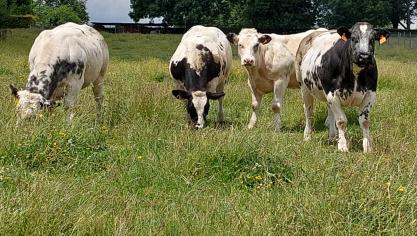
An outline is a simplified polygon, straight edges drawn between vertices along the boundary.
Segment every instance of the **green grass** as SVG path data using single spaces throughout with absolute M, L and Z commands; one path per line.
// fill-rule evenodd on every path
M 250 111 L 250 94 L 246 84 L 246 74 L 235 58 L 233 72 L 226 87 L 225 109 L 226 125 L 218 126 L 215 121 L 217 104 L 213 103 L 207 128 L 197 131 L 191 130 L 186 126 L 183 104 L 171 96 L 172 83 L 167 70 L 169 59 L 181 37 L 177 35 L 154 35 L 104 34 L 110 48 L 111 61 L 106 80 L 105 110 L 101 122 L 97 122 L 91 89 L 87 88 L 82 92 L 73 126 L 65 123 L 65 114 L 61 106 L 52 113 L 43 115 L 16 128 L 14 108 L 15 102 L 8 89 L 9 82 L 24 87 L 29 70 L 26 56 L 38 30 L 14 30 L 12 36 L 5 41 L 0 41 L 0 134 L 0 235 L 49 235 L 66 234 L 89 235 L 242 235 L 309 235 L 313 234 L 324 235 L 411 235 L 417 232 L 417 198 L 416 183 L 417 140 L 416 101 L 417 55 L 414 50 L 404 50 L 391 45 L 377 49 L 380 78 L 377 103 L 372 112 L 372 133 L 374 140 L 374 152 L 364 156 L 361 151 L 361 132 L 354 109 L 346 109 L 349 121 L 348 134 L 351 152 L 347 154 L 338 153 L 335 146 L 328 143 L 324 123 L 326 112 L 324 103 L 317 104 L 315 111 L 315 132 L 311 142 L 303 142 L 304 115 L 299 90 L 287 90 L 283 114 L 283 131 L 277 134 L 271 130 L 272 112 L 270 108 L 271 96 L 264 98 L 261 117 L 258 127 L 252 131 L 246 129 Z

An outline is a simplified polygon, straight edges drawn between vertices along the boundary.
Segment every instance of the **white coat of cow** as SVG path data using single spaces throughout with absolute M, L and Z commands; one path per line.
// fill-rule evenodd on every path
M 301 40 L 308 35 L 318 30 L 325 31 L 326 29 L 311 30 L 301 33 L 289 35 L 265 34 L 260 33 L 255 29 L 242 29 L 238 36 L 234 33 L 230 33 L 226 36 L 230 42 L 238 46 L 238 51 L 241 61 L 241 65 L 246 67 L 248 75 L 248 83 L 252 97 L 252 114 L 248 126 L 250 129 L 254 127 L 258 119 L 260 106 L 263 95 L 272 92 L 274 93 L 272 104 L 272 109 L 274 113 L 274 127 L 276 131 L 280 131 L 281 122 L 281 118 L 280 114 L 282 109 L 283 103 L 284 93 L 287 87 L 292 88 L 299 88 L 299 83 L 297 82 L 295 70 L 295 57 Z
M 18 120 L 24 119 L 33 116 L 42 108 L 52 108 L 58 100 L 63 99 L 66 110 L 68 110 L 68 120 L 70 123 L 74 115 L 74 108 L 76 101 L 81 89 L 91 84 L 93 85 L 93 91 L 95 98 L 98 112 L 102 106 L 103 96 L 103 87 L 104 79 L 109 59 L 109 55 L 107 45 L 99 32 L 92 28 L 86 25 L 80 25 L 73 23 L 67 23 L 50 30 L 42 31 L 36 39 L 30 51 L 29 58 L 30 72 L 25 89 L 18 91 L 14 86 L 10 86 L 12 93 L 18 100 L 17 110 Z

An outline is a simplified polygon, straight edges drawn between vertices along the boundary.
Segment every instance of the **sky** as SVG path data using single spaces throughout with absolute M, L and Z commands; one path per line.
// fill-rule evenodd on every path
M 91 22 L 107 22 L 128 23 L 133 22 L 131 18 L 128 15 L 130 8 L 130 0 L 87 0 L 87 10 L 89 14 Z

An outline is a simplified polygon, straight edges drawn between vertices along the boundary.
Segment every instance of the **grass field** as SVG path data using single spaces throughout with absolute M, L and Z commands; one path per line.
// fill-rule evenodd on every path
M 272 122 L 271 95 L 264 99 L 261 117 L 257 129 L 246 130 L 250 112 L 250 94 L 246 84 L 246 74 L 235 56 L 233 71 L 225 90 L 225 125 L 220 126 L 215 123 L 217 103 L 213 103 L 207 128 L 197 131 L 188 129 L 183 104 L 171 96 L 172 83 L 167 70 L 169 59 L 180 39 L 179 35 L 104 34 L 112 55 L 106 81 L 105 111 L 101 122 L 96 121 L 93 97 L 90 87 L 82 91 L 73 126 L 66 125 L 62 106 L 51 114 L 46 113 L 16 129 L 15 102 L 7 87 L 11 82 L 23 88 L 29 71 L 27 60 L 29 49 L 38 32 L 34 30 L 14 30 L 12 36 L 5 41 L 0 41 L 0 141 L 0 235 L 51 235 L 66 234 L 89 235 L 308 235 L 363 235 L 367 234 L 412 235 L 417 233 L 417 191 L 416 187 L 417 137 L 417 52 L 389 45 L 378 47 L 377 54 L 380 78 L 377 103 L 371 114 L 372 118 L 371 132 L 374 140 L 374 153 L 362 155 L 361 133 L 354 108 L 346 109 L 348 117 L 348 137 L 351 152 L 347 154 L 338 153 L 335 146 L 327 142 L 327 130 L 324 126 L 326 111 L 324 104 L 317 104 L 315 111 L 315 132 L 311 142 L 303 142 L 304 114 L 299 90 L 287 90 L 282 118 L 283 128 L 281 133 L 274 133 L 270 126 Z

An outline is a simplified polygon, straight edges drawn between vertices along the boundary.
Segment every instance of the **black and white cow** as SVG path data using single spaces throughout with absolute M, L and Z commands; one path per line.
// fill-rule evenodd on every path
M 206 120 L 210 105 L 208 100 L 219 100 L 218 122 L 222 122 L 224 119 L 223 109 L 224 85 L 230 71 L 232 63 L 232 54 L 231 47 L 226 37 L 222 31 L 214 27 L 194 26 L 183 35 L 182 39 L 170 61 L 170 72 L 176 84 L 176 88 L 172 92 L 173 96 L 186 101 L 186 108 L 191 125 L 197 128 L 203 128 Z
M 296 57 L 297 63 L 297 78 L 301 85 L 301 89 L 303 97 L 306 122 L 304 133 L 304 139 L 309 140 L 312 134 L 313 102 L 314 98 L 327 102 L 330 113 L 327 122 L 329 126 L 329 136 L 330 140 L 335 140 L 338 133 L 338 150 L 344 152 L 348 152 L 348 144 L 345 136 L 347 125 L 347 119 L 345 114 L 342 109 L 342 106 L 355 106 L 359 107 L 359 122 L 363 132 L 363 153 L 371 152 L 371 138 L 369 130 L 370 122 L 370 111 L 375 102 L 378 75 L 377 66 L 374 56 L 375 45 L 375 41 L 382 43 L 389 37 L 389 32 L 385 31 L 376 31 L 370 23 L 360 22 L 354 25 L 350 30 L 344 27 L 338 29 L 337 32 L 333 31 L 321 33 L 314 33 L 304 39 L 301 43 Z
M 99 32 L 86 25 L 80 25 L 72 23 L 67 23 L 50 30 L 45 30 L 36 38 L 29 55 L 30 72 L 27 84 L 24 90 L 19 91 L 12 85 L 10 85 L 12 93 L 18 100 L 17 111 L 18 121 L 35 115 L 42 108 L 49 107 L 53 107 L 57 100 L 63 99 L 65 108 L 68 110 L 68 121 L 71 122 L 74 114 L 74 108 L 76 101 L 81 89 L 92 84 L 97 107 L 100 110 L 103 98 L 103 87 L 104 79 L 109 59 L 109 55 L 107 45 Z

